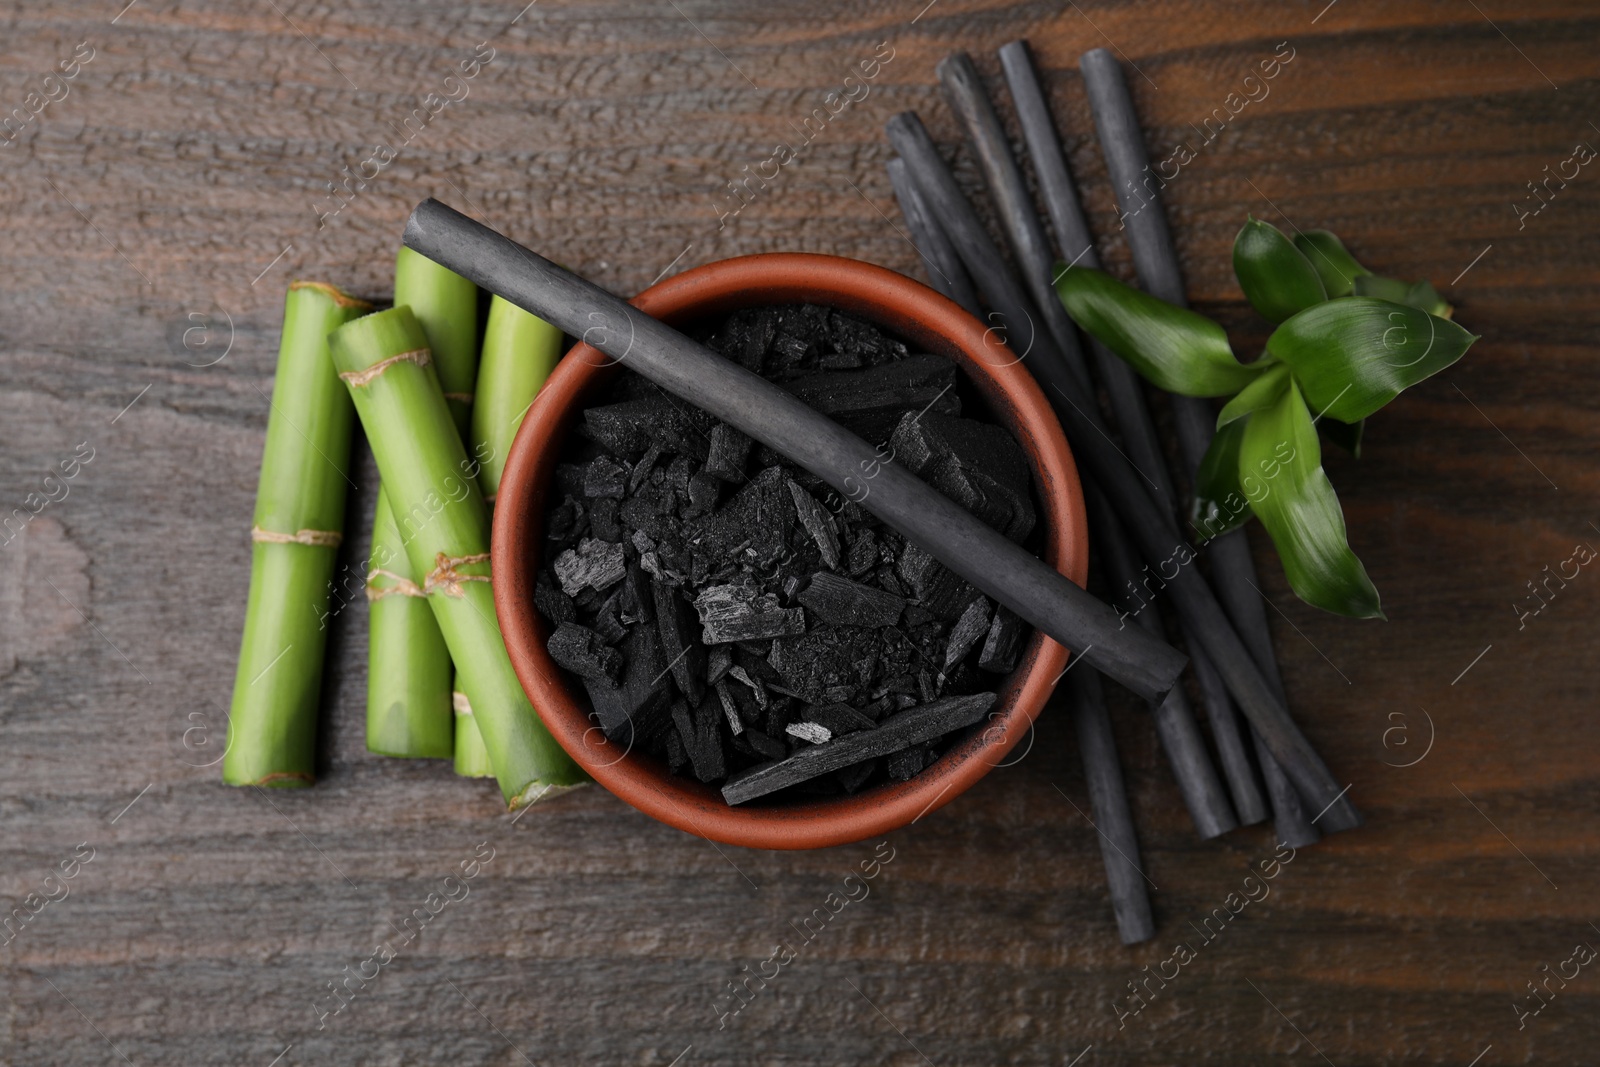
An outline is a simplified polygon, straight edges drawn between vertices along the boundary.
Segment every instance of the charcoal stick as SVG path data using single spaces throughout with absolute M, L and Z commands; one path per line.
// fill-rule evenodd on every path
M 704 347 L 611 294 L 431 198 L 420 203 L 407 222 L 404 244 L 588 343 L 669 391 L 767 445 L 843 492 L 967 580 L 1097 668 L 1148 699 L 1170 691 L 1187 660 L 1180 652 L 1142 632 L 1122 625 L 1109 607 L 924 483 L 904 468 L 885 461 L 871 445 L 810 408 L 795 396 Z
M 977 159 L 1016 260 L 1059 348 L 1070 362 L 1084 363 L 1077 330 L 1050 284 L 1054 257 L 999 117 L 971 59 L 964 53 L 954 53 L 938 63 L 938 74 Z M 1224 796 L 1186 695 L 1176 690 L 1151 706 L 1158 731 L 1193 818 L 1204 839 L 1218 835 L 1239 825 L 1228 798 Z M 1141 443 L 1150 459 L 1142 474 L 1168 502 L 1174 498 L 1149 416 L 1130 367 L 1101 349 L 1096 370 L 1112 396 L 1125 443 Z M 1111 534 L 1099 536 L 1112 585 L 1117 588 L 1137 581 L 1139 568 L 1114 516 L 1105 514 L 1097 521 Z M 1153 610 L 1137 617 L 1146 629 L 1161 633 L 1162 625 Z
M 1114 505 L 1145 558 L 1169 591 L 1187 629 L 1201 641 L 1239 704 L 1304 797 L 1319 809 L 1338 800 L 1341 788 L 1269 686 L 1214 595 L 1193 564 L 1194 552 L 1183 540 L 1169 511 L 1155 503 L 1099 418 L 1081 368 L 1070 367 L 1029 308 L 1029 298 L 1021 291 L 916 114 L 906 111 L 889 120 L 887 134 L 932 209 L 941 220 L 987 303 L 999 316 L 1013 349 L 1026 359 L 1066 429 L 1077 459 L 1086 464 Z
M 912 242 L 921 257 L 925 270 L 933 287 L 974 315 L 982 316 L 975 290 L 954 248 L 929 212 L 921 197 L 907 175 L 904 162 L 897 158 L 888 161 L 887 168 L 890 181 L 910 233 Z
M 1066 688 L 1072 704 L 1072 718 L 1085 769 L 1094 827 L 1098 835 L 1115 917 L 1123 944 L 1134 944 L 1151 939 L 1156 934 L 1145 877 L 1141 869 L 1138 842 L 1099 677 L 1090 671 L 1069 671 Z
M 1042 197 L 1065 262 L 1098 269 L 1101 265 L 1052 116 L 1026 43 L 1019 40 L 1003 46 L 998 53 Z M 1089 345 L 1099 380 L 1104 386 L 1131 461 L 1175 510 L 1178 498 L 1140 381 L 1132 368 L 1092 337 Z M 1192 636 L 1187 639 L 1197 683 L 1240 824 L 1253 825 L 1267 818 L 1267 808 L 1245 745 L 1245 734 L 1222 679 Z M 1227 603 L 1223 589 L 1217 595 Z
M 1103 48 L 1087 52 L 1079 59 L 1103 154 L 1123 212 L 1127 238 L 1139 279 L 1151 295 L 1183 307 L 1187 305 L 1177 254 L 1159 194 L 1162 183 L 1149 167 L 1148 155 L 1124 74 L 1115 56 Z M 1277 675 L 1265 612 L 1246 538 L 1242 529 L 1212 540 L 1207 552 L 1218 586 L 1229 591 L 1222 597 L 1263 675 Z M 1214 434 L 1215 416 L 1209 404 L 1202 399 L 1173 396 L 1172 408 L 1181 451 L 1192 478 Z M 1361 817 L 1346 795 L 1341 795 L 1313 819 L 1330 831 L 1360 826 Z M 1303 837 L 1307 831 L 1291 810 L 1279 809 L 1279 822 L 1287 821 L 1286 830 Z

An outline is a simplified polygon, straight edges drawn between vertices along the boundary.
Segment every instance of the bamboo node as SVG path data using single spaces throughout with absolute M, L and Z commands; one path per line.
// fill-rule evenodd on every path
M 424 368 L 431 363 L 431 351 L 427 347 L 400 353 L 381 360 L 362 370 L 341 372 L 339 377 L 353 388 L 367 385 L 390 367 L 401 362 L 410 362 Z
M 410 579 L 390 571 L 374 567 L 366 576 L 365 594 L 368 601 L 373 602 L 390 595 L 400 595 L 412 597 L 425 597 L 426 593 Z M 393 580 L 395 584 L 390 586 L 377 586 L 373 584 L 375 578 L 382 576 Z
M 457 690 L 452 692 L 452 706 L 456 715 L 460 716 L 471 717 L 473 713 L 469 699 L 464 692 Z
M 452 557 L 440 551 L 436 558 L 436 567 L 426 576 L 423 586 L 425 593 L 430 594 L 437 591 L 449 596 L 459 598 L 466 595 L 461 583 L 472 581 L 491 582 L 491 576 L 462 574 L 456 568 L 466 565 L 487 562 L 490 558 L 490 553 L 481 553 L 458 557 Z
M 256 543 L 295 544 L 323 547 L 338 547 L 342 541 L 342 533 L 338 531 L 325 531 L 309 529 L 301 529 L 292 534 L 266 530 L 254 524 L 251 529 L 251 540 Z

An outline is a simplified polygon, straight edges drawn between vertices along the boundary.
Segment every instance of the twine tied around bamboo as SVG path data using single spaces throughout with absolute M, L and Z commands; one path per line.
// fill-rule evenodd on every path
M 301 528 L 293 534 L 267 530 L 253 524 L 251 531 L 251 541 L 257 543 L 288 544 L 338 548 L 342 541 L 342 533 L 338 531 L 326 531 Z
M 372 568 L 366 576 L 365 595 L 370 603 L 391 595 L 400 595 L 412 597 L 425 597 L 426 593 L 416 583 L 401 575 L 379 568 Z M 376 586 L 372 583 L 376 577 L 385 577 L 391 579 L 395 584 L 388 586 Z
M 480 553 L 457 557 L 452 557 L 443 552 L 438 552 L 435 567 L 426 577 L 423 584 L 425 595 L 437 591 L 457 599 L 466 595 L 461 583 L 474 581 L 487 583 L 491 581 L 490 575 L 463 574 L 456 569 L 462 566 L 484 562 L 490 559 L 490 553 Z
M 340 372 L 339 377 L 353 388 L 365 386 L 374 380 L 392 366 L 401 362 L 411 362 L 422 368 L 427 366 L 432 362 L 431 350 L 426 347 L 405 352 L 383 359 L 361 370 Z

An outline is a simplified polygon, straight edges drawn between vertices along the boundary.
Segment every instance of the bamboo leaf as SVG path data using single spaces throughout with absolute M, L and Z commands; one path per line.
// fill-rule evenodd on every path
M 1275 401 L 1288 382 L 1290 376 L 1289 367 L 1273 359 L 1267 369 L 1224 405 L 1218 416 L 1217 425 L 1219 429 Z
M 1404 390 L 1458 361 L 1477 337 L 1451 321 L 1399 304 L 1363 296 L 1334 299 L 1295 315 L 1277 328 L 1267 341 L 1267 352 L 1289 366 L 1307 402 L 1320 414 L 1353 424 L 1372 414 Z
M 1258 369 L 1239 364 L 1220 325 L 1202 315 L 1168 304 L 1095 269 L 1057 265 L 1056 291 L 1073 320 L 1158 387 L 1187 396 L 1210 397 L 1235 394 L 1256 377 Z
M 1233 268 L 1244 294 L 1256 311 L 1272 322 L 1281 322 L 1298 312 L 1325 301 L 1328 295 L 1317 268 L 1282 232 L 1269 223 L 1251 218 L 1237 234 L 1233 249 Z
M 1291 587 L 1302 600 L 1331 612 L 1355 618 L 1383 617 L 1378 595 L 1361 563 L 1348 546 L 1344 517 L 1334 490 L 1321 466 L 1320 446 L 1312 417 L 1296 385 L 1291 381 L 1275 404 L 1256 410 L 1245 424 L 1239 449 L 1239 481 L 1253 509 L 1275 544 Z
M 1331 299 L 1351 295 L 1355 279 L 1372 273 L 1354 259 L 1336 235 L 1326 229 L 1297 232 L 1293 243 L 1308 259 L 1321 277 L 1327 296 Z
M 1231 422 L 1216 433 L 1197 471 L 1190 520 L 1200 541 L 1206 541 L 1244 525 L 1253 515 L 1239 479 L 1239 453 L 1245 427 L 1245 419 Z

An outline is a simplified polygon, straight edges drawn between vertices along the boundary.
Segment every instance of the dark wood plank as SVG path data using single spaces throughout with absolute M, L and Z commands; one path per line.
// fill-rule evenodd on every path
M 88 41 L 95 57 L 0 159 L 0 507 L 10 511 L 84 441 L 95 456 L 21 536 L 0 547 L 0 901 L 20 902 L 83 841 L 95 857 L 0 953 L 0 1058 L 9 1063 L 500 1063 L 1284 1063 L 1589 1063 L 1600 1028 L 1600 979 L 1586 970 L 1521 1030 L 1512 1005 L 1581 941 L 1599 944 L 1593 577 L 1585 572 L 1522 630 L 1512 607 L 1545 566 L 1600 538 L 1591 391 L 1600 289 L 1600 173 L 1588 168 L 1521 229 L 1513 205 L 1581 139 L 1600 145 L 1600 16 L 1579 0 L 1526 3 L 1055 4 L 965 0 L 875 4 L 591 3 L 492 4 L 221 4 L 76 0 L 12 12 L 0 55 L 0 112 L 20 105 L 42 73 Z M 873 845 L 793 855 L 719 849 L 651 822 L 596 789 L 506 825 L 490 786 L 362 750 L 365 612 L 359 600 L 337 618 L 321 780 L 315 790 L 270 795 L 221 788 L 216 767 L 247 583 L 248 525 L 286 280 L 318 276 L 381 299 L 406 210 L 427 194 L 472 211 L 619 292 L 633 293 L 665 270 L 766 249 L 831 251 L 917 272 L 885 178 L 884 120 L 915 107 L 977 188 L 932 73 L 940 56 L 964 47 L 993 78 L 993 48 L 1019 35 L 1035 43 L 1110 268 L 1128 270 L 1075 67 L 1080 52 L 1110 42 L 1140 67 L 1132 85 L 1158 158 L 1285 40 L 1296 57 L 1166 191 L 1192 298 L 1252 345 L 1265 337 L 1234 290 L 1226 253 L 1244 214 L 1337 230 L 1370 266 L 1439 283 L 1483 340 L 1463 363 L 1405 396 L 1371 423 L 1363 460 L 1331 454 L 1327 465 L 1392 621 L 1353 624 L 1295 602 L 1260 536 L 1255 539 L 1294 709 L 1370 822 L 1297 856 L 1212 944 L 1194 930 L 1273 848 L 1264 829 L 1195 843 L 1143 709 L 1123 699 L 1116 710 L 1161 931 L 1150 946 L 1117 944 L 1066 718 L 1053 709 L 1027 755 L 930 819 L 890 836 L 894 861 L 808 944 L 795 930 Z M 759 160 L 884 40 L 896 50 L 870 91 L 740 216 L 719 228 L 717 190 Z M 485 39 L 496 58 L 344 211 L 317 228 L 326 189 Z M 320 1031 L 313 1005 L 486 840 L 496 852 L 482 874 Z M 719 1030 L 718 995 L 787 939 L 802 951 L 769 987 Z M 1116 1007 L 1182 940 L 1199 946 L 1194 961 L 1119 1029 Z M 355 475 L 350 560 L 361 558 L 373 472 L 365 456 Z

